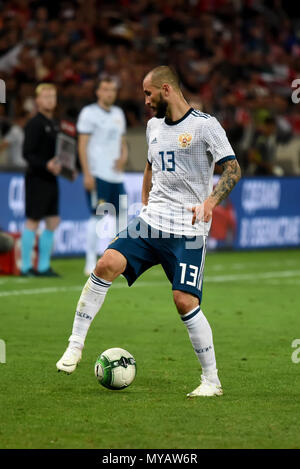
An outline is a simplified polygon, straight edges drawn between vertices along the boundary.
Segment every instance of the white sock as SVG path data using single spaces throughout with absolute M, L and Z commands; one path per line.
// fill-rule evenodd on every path
M 98 220 L 99 222 L 99 217 L 93 216 L 88 220 L 87 233 L 86 256 L 85 270 L 88 272 L 92 272 L 95 267 L 97 260 L 97 252 L 98 236 L 96 231 L 96 227 Z
M 91 324 L 91 323 L 101 307 L 103 303 L 108 290 L 112 282 L 109 282 L 98 277 L 92 273 L 85 285 L 83 289 L 77 305 L 73 326 L 72 334 L 69 338 L 70 348 L 83 348 L 87 333 Z
M 220 383 L 217 372 L 215 354 L 213 342 L 213 338 L 211 328 L 207 320 L 199 306 L 181 317 L 182 320 L 187 328 L 189 336 L 195 352 L 202 368 L 202 374 L 210 381 L 220 385 Z

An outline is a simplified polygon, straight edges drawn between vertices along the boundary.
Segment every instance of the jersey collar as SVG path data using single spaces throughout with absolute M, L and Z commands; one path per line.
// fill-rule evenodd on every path
M 191 107 L 180 119 L 176 121 L 172 121 L 166 117 L 165 116 L 165 120 L 164 120 L 167 125 L 176 125 L 183 121 L 183 120 L 187 118 L 194 109 Z
M 112 109 L 112 105 L 109 110 L 103 108 L 102 106 L 97 103 L 99 102 L 94 103 L 97 105 L 100 110 L 108 114 L 111 113 Z

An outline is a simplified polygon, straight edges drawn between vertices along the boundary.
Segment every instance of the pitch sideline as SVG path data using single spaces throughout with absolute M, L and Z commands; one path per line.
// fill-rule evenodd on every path
M 254 274 L 225 275 L 209 276 L 205 277 L 205 283 L 222 283 L 236 281 L 248 281 L 265 280 L 277 278 L 287 279 L 300 276 L 300 270 L 287 270 L 289 271 L 273 272 L 262 272 Z M 60 287 L 50 287 L 27 289 L 0 291 L 0 297 L 28 295 L 40 294 L 55 293 L 74 291 L 81 291 L 83 287 L 83 284 L 79 285 Z M 133 288 L 161 285 L 162 281 L 137 281 Z M 112 288 L 127 288 L 127 283 L 120 284 L 118 283 L 113 285 Z

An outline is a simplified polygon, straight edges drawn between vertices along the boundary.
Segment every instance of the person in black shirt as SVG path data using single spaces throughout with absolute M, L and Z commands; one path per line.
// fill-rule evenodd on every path
M 23 147 L 23 156 L 28 165 L 25 177 L 25 193 L 26 221 L 21 240 L 21 275 L 28 276 L 36 275 L 41 276 L 57 276 L 50 266 L 50 260 L 54 237 L 54 232 L 60 221 L 58 214 L 58 191 L 57 176 L 61 170 L 61 166 L 55 155 L 56 139 L 59 127 L 53 118 L 53 114 L 57 103 L 56 87 L 52 84 L 42 83 L 36 89 L 36 100 L 38 112 L 27 124 L 24 129 L 25 135 Z M 46 226 L 39 239 L 39 258 L 37 271 L 33 270 L 32 259 L 32 252 L 35 240 L 35 234 L 41 219 L 45 220 Z

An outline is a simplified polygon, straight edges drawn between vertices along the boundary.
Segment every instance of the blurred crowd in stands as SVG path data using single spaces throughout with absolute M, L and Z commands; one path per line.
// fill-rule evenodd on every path
M 6 164 L 24 165 L 21 154 L 22 130 L 27 119 L 35 112 L 34 90 L 39 82 L 53 82 L 58 86 L 59 105 L 56 116 L 75 122 L 81 108 L 94 100 L 95 81 L 104 74 L 115 77 L 119 85 L 118 103 L 125 112 L 129 128 L 144 127 L 150 115 L 144 105 L 142 81 L 146 73 L 157 65 L 166 64 L 173 66 L 179 74 L 185 97 L 194 107 L 216 116 L 225 128 L 243 169 L 244 175 L 284 174 L 300 174 L 300 105 L 292 102 L 292 83 L 300 74 L 300 19 L 294 16 L 295 3 L 281 0 L 90 0 L 43 0 L 0 0 L 0 77 L 6 84 L 6 104 L 0 106 L 0 152 L 10 152 Z

